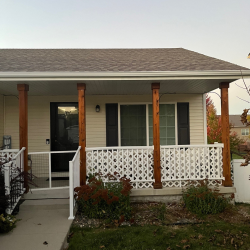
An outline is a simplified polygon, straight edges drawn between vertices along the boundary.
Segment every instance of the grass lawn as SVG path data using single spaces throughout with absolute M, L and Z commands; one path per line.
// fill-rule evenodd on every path
M 75 225 L 71 228 L 71 233 L 69 239 L 69 250 L 74 250 L 89 249 L 87 250 L 101 249 L 120 250 L 118 249 L 154 250 L 163 249 L 167 250 L 178 249 L 203 249 L 207 250 L 212 249 L 250 249 L 250 205 L 243 204 L 239 204 L 234 207 L 229 209 L 222 214 L 214 215 L 210 215 L 204 218 L 196 220 L 200 224 L 167 225 L 174 223 L 172 222 L 183 217 L 195 219 L 195 215 L 191 214 L 183 207 L 179 206 L 171 207 L 166 206 L 165 215 L 159 214 L 159 210 L 155 205 L 152 210 L 149 206 L 145 206 L 143 210 L 137 210 L 136 219 L 135 225 L 109 228 L 102 227 L 96 228 L 86 228 Z M 140 224 L 140 219 L 145 221 L 143 217 L 151 218 Z
M 232 154 L 232 159 L 243 159 L 241 156 L 234 154 Z

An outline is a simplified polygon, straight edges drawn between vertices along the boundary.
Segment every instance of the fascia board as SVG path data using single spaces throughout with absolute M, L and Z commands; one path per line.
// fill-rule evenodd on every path
M 57 81 L 72 80 L 76 81 L 97 80 L 179 80 L 202 79 L 214 79 L 235 80 L 243 78 L 250 78 L 250 70 L 234 71 L 229 71 L 177 71 L 145 72 L 0 72 L 0 81 Z

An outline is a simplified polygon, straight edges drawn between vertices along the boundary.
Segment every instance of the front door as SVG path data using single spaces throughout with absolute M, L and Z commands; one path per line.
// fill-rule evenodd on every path
M 77 150 L 79 144 L 78 121 L 78 103 L 51 103 L 51 151 L 64 151 Z M 69 172 L 69 163 L 73 158 L 75 153 L 55 153 L 51 155 L 51 172 Z

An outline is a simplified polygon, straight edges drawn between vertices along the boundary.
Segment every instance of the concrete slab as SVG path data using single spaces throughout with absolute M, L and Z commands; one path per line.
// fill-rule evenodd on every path
M 17 223 L 17 227 L 11 232 L 5 235 L 0 235 L 0 249 L 7 250 L 54 250 L 59 250 L 61 249 L 71 225 L 72 220 L 68 220 L 69 214 L 69 207 L 67 199 L 44 200 L 44 197 L 43 200 L 32 200 L 26 201 L 20 206 L 20 210 L 17 218 L 22 220 Z M 56 194 L 45 194 L 40 191 L 41 197 L 54 195 Z M 39 198 L 39 194 L 37 193 L 35 198 Z M 49 244 L 47 245 L 42 244 L 46 241 Z M 30 194 L 24 196 L 31 198 Z

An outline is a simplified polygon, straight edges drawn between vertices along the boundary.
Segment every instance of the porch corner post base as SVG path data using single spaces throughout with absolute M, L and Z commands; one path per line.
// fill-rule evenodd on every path
M 79 118 L 79 146 L 81 146 L 80 153 L 80 184 L 81 186 L 86 184 L 86 150 L 85 152 L 86 144 L 86 113 L 85 96 L 86 84 L 84 83 L 79 83 L 77 84 L 78 96 Z
M 19 147 L 21 150 L 24 146 L 26 148 L 23 153 L 24 153 L 24 160 L 23 158 L 24 167 L 23 172 L 24 170 L 24 184 L 25 192 L 26 194 L 29 190 L 28 181 L 28 175 L 27 177 L 28 171 L 28 97 L 29 85 L 27 84 L 17 84 L 17 89 L 19 93 Z
M 233 180 L 227 180 L 226 182 L 226 180 L 222 182 L 222 185 L 225 187 L 232 187 L 233 186 L 232 181 Z
M 153 188 L 156 189 L 162 189 L 162 182 L 158 182 L 156 183 L 157 182 L 153 183 Z

